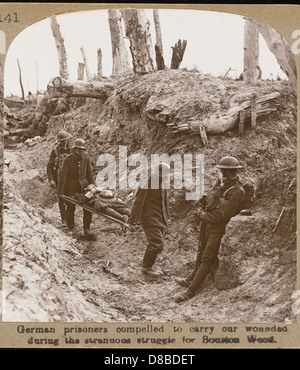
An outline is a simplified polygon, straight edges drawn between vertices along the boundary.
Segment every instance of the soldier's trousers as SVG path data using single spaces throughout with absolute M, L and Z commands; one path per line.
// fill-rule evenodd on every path
M 66 218 L 67 226 L 72 229 L 73 227 L 74 229 L 74 222 L 75 208 L 76 208 L 75 204 L 68 202 L 67 203 L 66 214 Z M 83 228 L 85 229 L 89 229 L 92 219 L 92 213 L 84 209 L 83 212 Z
M 143 261 L 143 267 L 152 267 L 155 262 L 157 255 L 162 252 L 164 245 L 164 231 L 165 227 L 155 226 L 147 226 L 143 225 L 144 232 L 148 243 L 144 256 Z
M 222 224 L 208 224 L 202 223 L 200 231 L 199 240 L 199 248 L 196 260 L 195 267 L 191 274 L 188 276 L 187 280 L 191 282 L 188 289 L 193 293 L 200 287 L 202 283 L 210 272 L 212 268 L 218 261 L 218 255 L 221 242 L 223 236 L 225 232 L 225 226 Z
M 66 205 L 64 200 L 60 198 L 59 198 L 58 202 L 60 214 L 61 215 L 61 219 L 62 221 L 66 221 Z

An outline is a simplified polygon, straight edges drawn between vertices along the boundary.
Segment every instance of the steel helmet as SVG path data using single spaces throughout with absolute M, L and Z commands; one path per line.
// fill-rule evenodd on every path
M 219 163 L 216 167 L 220 169 L 239 169 L 243 167 L 241 166 L 236 158 L 231 156 L 226 156 L 222 158 Z
M 70 135 L 65 131 L 59 131 L 57 135 L 57 139 L 59 142 L 62 141 L 69 139 L 72 136 Z
M 153 174 L 160 177 L 167 177 L 170 173 L 170 165 L 168 163 L 162 162 L 157 165 L 156 166 L 153 171 Z
M 76 148 L 84 150 L 86 149 L 85 146 L 85 141 L 82 139 L 76 139 L 72 148 L 74 149 Z

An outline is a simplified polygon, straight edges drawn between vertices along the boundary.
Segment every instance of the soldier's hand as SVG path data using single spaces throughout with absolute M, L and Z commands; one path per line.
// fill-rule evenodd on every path
M 50 187 L 54 189 L 56 189 L 56 184 L 54 180 L 51 180 L 50 183 Z
M 193 218 L 195 222 L 199 222 L 200 221 L 201 209 L 198 209 L 194 211 L 193 214 Z
M 130 224 L 129 226 L 129 230 L 132 232 L 134 232 L 136 230 L 135 225 Z

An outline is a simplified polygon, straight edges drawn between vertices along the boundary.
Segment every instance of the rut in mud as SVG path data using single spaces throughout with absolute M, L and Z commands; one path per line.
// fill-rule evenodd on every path
M 243 82 L 204 76 L 196 72 L 164 71 L 137 78 L 129 75 L 116 82 L 118 87 L 105 103 L 95 99 L 71 99 L 64 113 L 41 118 L 44 133 L 33 140 L 9 145 L 5 151 L 4 186 L 3 287 L 4 294 L 3 321 L 13 321 L 158 322 L 293 322 L 292 297 L 296 281 L 296 101 L 286 81 L 263 81 L 249 88 Z M 174 277 L 185 277 L 192 268 L 197 248 L 197 227 L 192 216 L 197 202 L 185 201 L 184 190 L 170 190 L 171 224 L 166 235 L 165 249 L 156 262 L 165 275 L 157 280 L 148 279 L 139 272 L 146 243 L 143 231 L 123 233 L 119 226 L 93 214 L 92 228 L 98 240 L 90 243 L 82 238 L 82 210 L 77 206 L 75 236 L 68 234 L 60 225 L 56 195 L 49 185 L 46 175 L 46 164 L 57 133 L 62 128 L 87 140 L 89 155 L 95 165 L 98 154 L 105 153 L 117 155 L 119 146 L 127 146 L 128 154 L 140 152 L 146 155 L 153 153 L 203 153 L 205 160 L 205 188 L 208 192 L 216 176 L 215 164 L 226 154 L 235 155 L 244 166 L 240 177 L 256 185 L 256 196 L 251 216 L 237 216 L 230 221 L 221 246 L 220 265 L 214 281 L 209 277 L 197 295 L 188 301 L 177 305 L 172 296 L 183 289 L 174 284 Z M 200 136 L 193 133 L 172 134 L 166 124 L 148 117 L 155 101 L 168 107 L 167 116 L 174 121 L 183 121 L 228 108 L 232 103 L 244 101 L 251 93 L 266 94 L 275 91 L 280 92 L 277 111 L 259 120 L 256 132 L 248 131 L 241 138 L 233 129 L 221 135 L 209 136 L 209 147 L 203 147 Z M 120 196 L 132 203 L 129 191 L 121 191 Z M 284 212 L 276 228 L 276 223 L 284 206 Z

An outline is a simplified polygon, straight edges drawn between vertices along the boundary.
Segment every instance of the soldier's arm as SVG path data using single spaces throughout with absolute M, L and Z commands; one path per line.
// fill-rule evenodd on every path
M 90 159 L 88 157 L 87 164 L 87 174 L 86 174 L 88 182 L 90 183 L 88 184 L 94 184 L 94 180 L 92 171 L 92 167 Z
M 54 180 L 54 173 L 55 157 L 55 152 L 56 151 L 52 150 L 50 155 L 49 160 L 47 164 L 47 169 L 46 167 L 48 179 L 49 181 Z
M 131 211 L 131 215 L 128 222 L 131 224 L 139 223 L 141 220 L 141 216 L 144 205 L 146 199 L 147 193 L 148 190 L 139 188 L 136 194 L 136 197 L 133 205 Z
M 63 163 L 62 168 L 60 172 L 60 173 L 58 181 L 58 193 L 60 194 L 64 194 L 64 190 L 68 174 L 68 162 L 67 158 L 66 158 Z
M 232 189 L 226 194 L 226 199 L 221 200 L 219 208 L 211 211 L 201 213 L 201 219 L 208 223 L 227 223 L 230 219 L 232 217 L 239 213 L 240 209 L 239 209 L 241 204 L 244 197 L 244 193 L 239 189 Z

